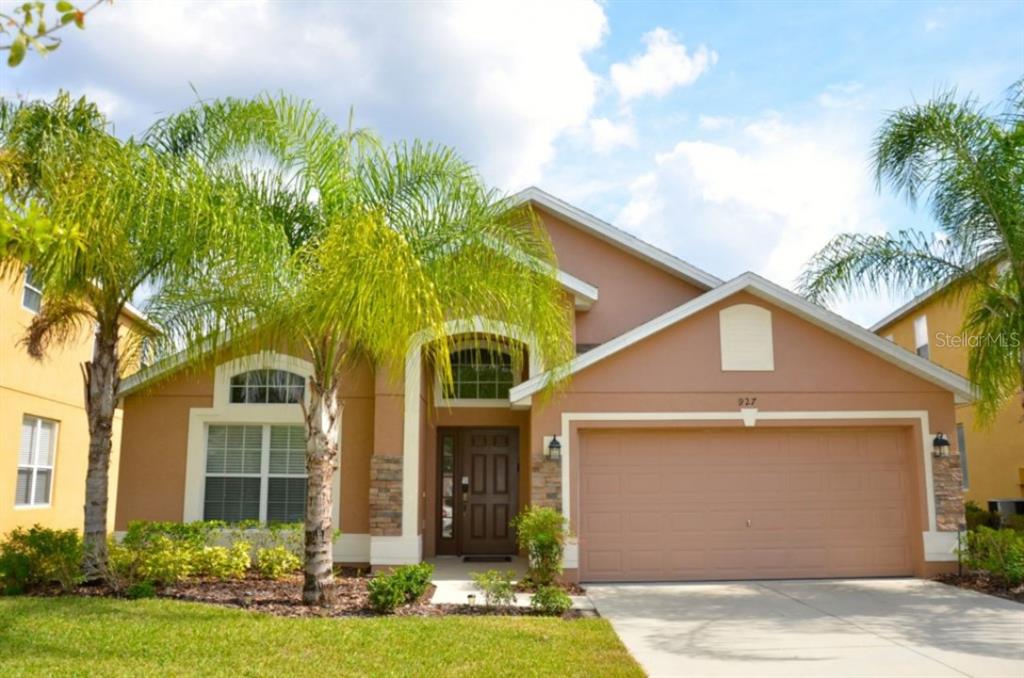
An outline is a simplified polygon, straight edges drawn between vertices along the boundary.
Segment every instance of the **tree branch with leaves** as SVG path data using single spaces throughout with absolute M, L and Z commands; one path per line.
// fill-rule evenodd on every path
M 66 27 L 73 24 L 79 29 L 84 29 L 86 16 L 104 3 L 112 4 L 112 0 L 97 0 L 83 9 L 66 0 L 57 0 L 52 3 L 52 13 L 48 3 L 43 0 L 34 0 L 16 5 L 10 12 L 0 11 L 0 51 L 9 51 L 7 62 L 9 67 L 15 67 L 19 65 L 30 50 L 44 56 L 56 50 L 62 43 L 62 38 L 56 34 Z

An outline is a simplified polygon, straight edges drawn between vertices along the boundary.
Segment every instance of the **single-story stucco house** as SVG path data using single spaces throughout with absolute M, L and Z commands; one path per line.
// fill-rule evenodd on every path
M 953 435 L 949 449 L 934 441 L 955 430 L 955 404 L 972 398 L 968 381 L 754 274 L 723 281 L 534 187 L 517 196 L 532 205 L 550 235 L 559 263 L 559 277 L 574 308 L 576 353 L 567 387 L 549 400 L 538 397 L 544 382 L 542 356 L 532 354 L 520 375 L 501 352 L 456 344 L 454 392 L 443 392 L 414 340 L 402 375 L 392 379 L 364 365 L 342 374 L 341 467 L 334 480 L 337 562 L 384 566 L 417 562 L 438 555 L 512 554 L 516 549 L 509 521 L 526 504 L 554 506 L 568 518 L 573 536 L 566 552 L 567 577 L 588 581 L 689 580 L 929 575 L 954 562 L 957 531 L 963 515 L 960 465 Z M 133 520 L 301 520 L 304 505 L 303 436 L 299 400 L 310 365 L 300 357 L 267 352 L 256 369 L 252 359 L 231 359 L 203 374 L 155 366 L 126 380 L 115 530 Z M 480 318 L 452 322 L 453 332 L 490 332 Z

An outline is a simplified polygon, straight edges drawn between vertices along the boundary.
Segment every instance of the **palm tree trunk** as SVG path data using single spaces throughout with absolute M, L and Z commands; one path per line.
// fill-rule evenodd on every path
M 116 403 L 116 394 L 119 384 L 118 328 L 115 321 L 112 327 L 104 327 L 102 322 L 95 332 L 93 359 L 83 365 L 85 400 L 90 436 L 84 510 L 84 550 L 83 571 L 88 581 L 103 578 L 107 565 L 107 523 L 109 470 L 112 445 L 112 429 Z
M 307 605 L 318 605 L 330 602 L 333 594 L 333 537 L 332 516 L 333 510 L 332 481 L 339 459 L 338 426 L 340 411 L 334 379 L 322 380 L 315 374 L 309 381 L 309 401 L 305 414 L 307 441 L 307 498 L 305 522 L 305 552 L 303 602 Z M 324 388 L 324 383 L 329 383 L 330 387 Z

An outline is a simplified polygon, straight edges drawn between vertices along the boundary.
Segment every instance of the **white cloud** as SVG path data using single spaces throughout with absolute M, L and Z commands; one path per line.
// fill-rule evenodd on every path
M 698 128 L 709 131 L 719 131 L 733 126 L 735 122 L 731 117 L 725 116 L 712 116 L 702 114 L 698 116 Z
M 825 108 L 843 108 L 860 110 L 865 107 L 865 98 L 862 92 L 864 86 L 858 82 L 849 82 L 830 85 L 816 98 L 819 105 Z
M 4 88 L 46 94 L 59 88 L 103 92 L 120 131 L 140 131 L 157 117 L 195 102 L 192 83 L 203 98 L 283 91 L 312 100 L 336 120 L 345 121 L 350 105 L 355 107 L 357 124 L 370 125 L 390 138 L 420 137 L 454 145 L 494 183 L 511 188 L 538 180 L 559 136 L 587 126 L 601 80 L 588 67 L 583 56 L 600 45 L 608 26 L 602 6 L 590 0 L 553 3 L 538 2 L 403 4 L 400 10 L 391 4 L 267 2 L 119 3 L 91 14 L 89 30 L 70 37 L 60 51 L 45 59 L 27 60 L 15 73 L 6 75 Z
M 627 62 L 613 64 L 610 69 L 610 77 L 622 100 L 626 101 L 647 95 L 661 97 L 676 87 L 692 84 L 711 66 L 717 62 L 718 54 L 702 45 L 691 55 L 685 46 L 678 42 L 672 33 L 663 28 L 657 28 L 642 37 L 647 49 L 643 54 L 634 56 Z
M 767 114 L 731 134 L 726 144 L 689 139 L 656 156 L 653 168 L 633 181 L 628 202 L 618 217 L 619 224 L 726 279 L 749 269 L 790 287 L 810 257 L 831 237 L 842 232 L 883 232 L 884 228 L 867 163 L 870 129 L 851 116 L 834 112 L 812 120 L 792 121 L 777 113 Z M 871 304 L 843 304 L 839 309 L 864 322 L 880 316 L 885 301 Z
M 636 130 L 631 120 L 627 120 L 617 123 L 607 118 L 593 118 L 589 122 L 590 141 L 593 149 L 601 153 L 605 153 L 621 146 L 634 147 L 637 142 Z

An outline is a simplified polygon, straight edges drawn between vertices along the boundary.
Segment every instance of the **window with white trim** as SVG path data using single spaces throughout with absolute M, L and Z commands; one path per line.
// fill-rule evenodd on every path
M 32 267 L 27 267 L 25 271 L 22 302 L 24 308 L 38 314 L 41 310 L 42 300 L 42 286 L 35 278 Z
M 930 355 L 929 344 L 929 337 L 927 319 L 926 315 L 921 315 L 914 320 L 915 353 L 922 358 L 929 359 Z
M 306 497 L 305 445 L 305 428 L 300 425 L 211 425 L 207 427 L 206 452 L 206 470 L 203 519 L 229 521 L 258 520 L 262 523 L 295 522 L 304 520 Z
M 507 399 L 511 388 L 517 384 L 511 354 L 481 346 L 464 346 L 453 351 L 450 355 L 452 374 L 452 383 L 444 386 L 444 400 L 498 400 Z
M 305 379 L 300 375 L 280 369 L 257 369 L 234 375 L 230 380 L 230 403 L 285 404 L 301 403 L 304 395 Z
M 53 476 L 57 422 L 25 414 L 23 418 L 18 464 L 15 497 L 15 505 L 23 507 L 46 506 L 50 504 Z

